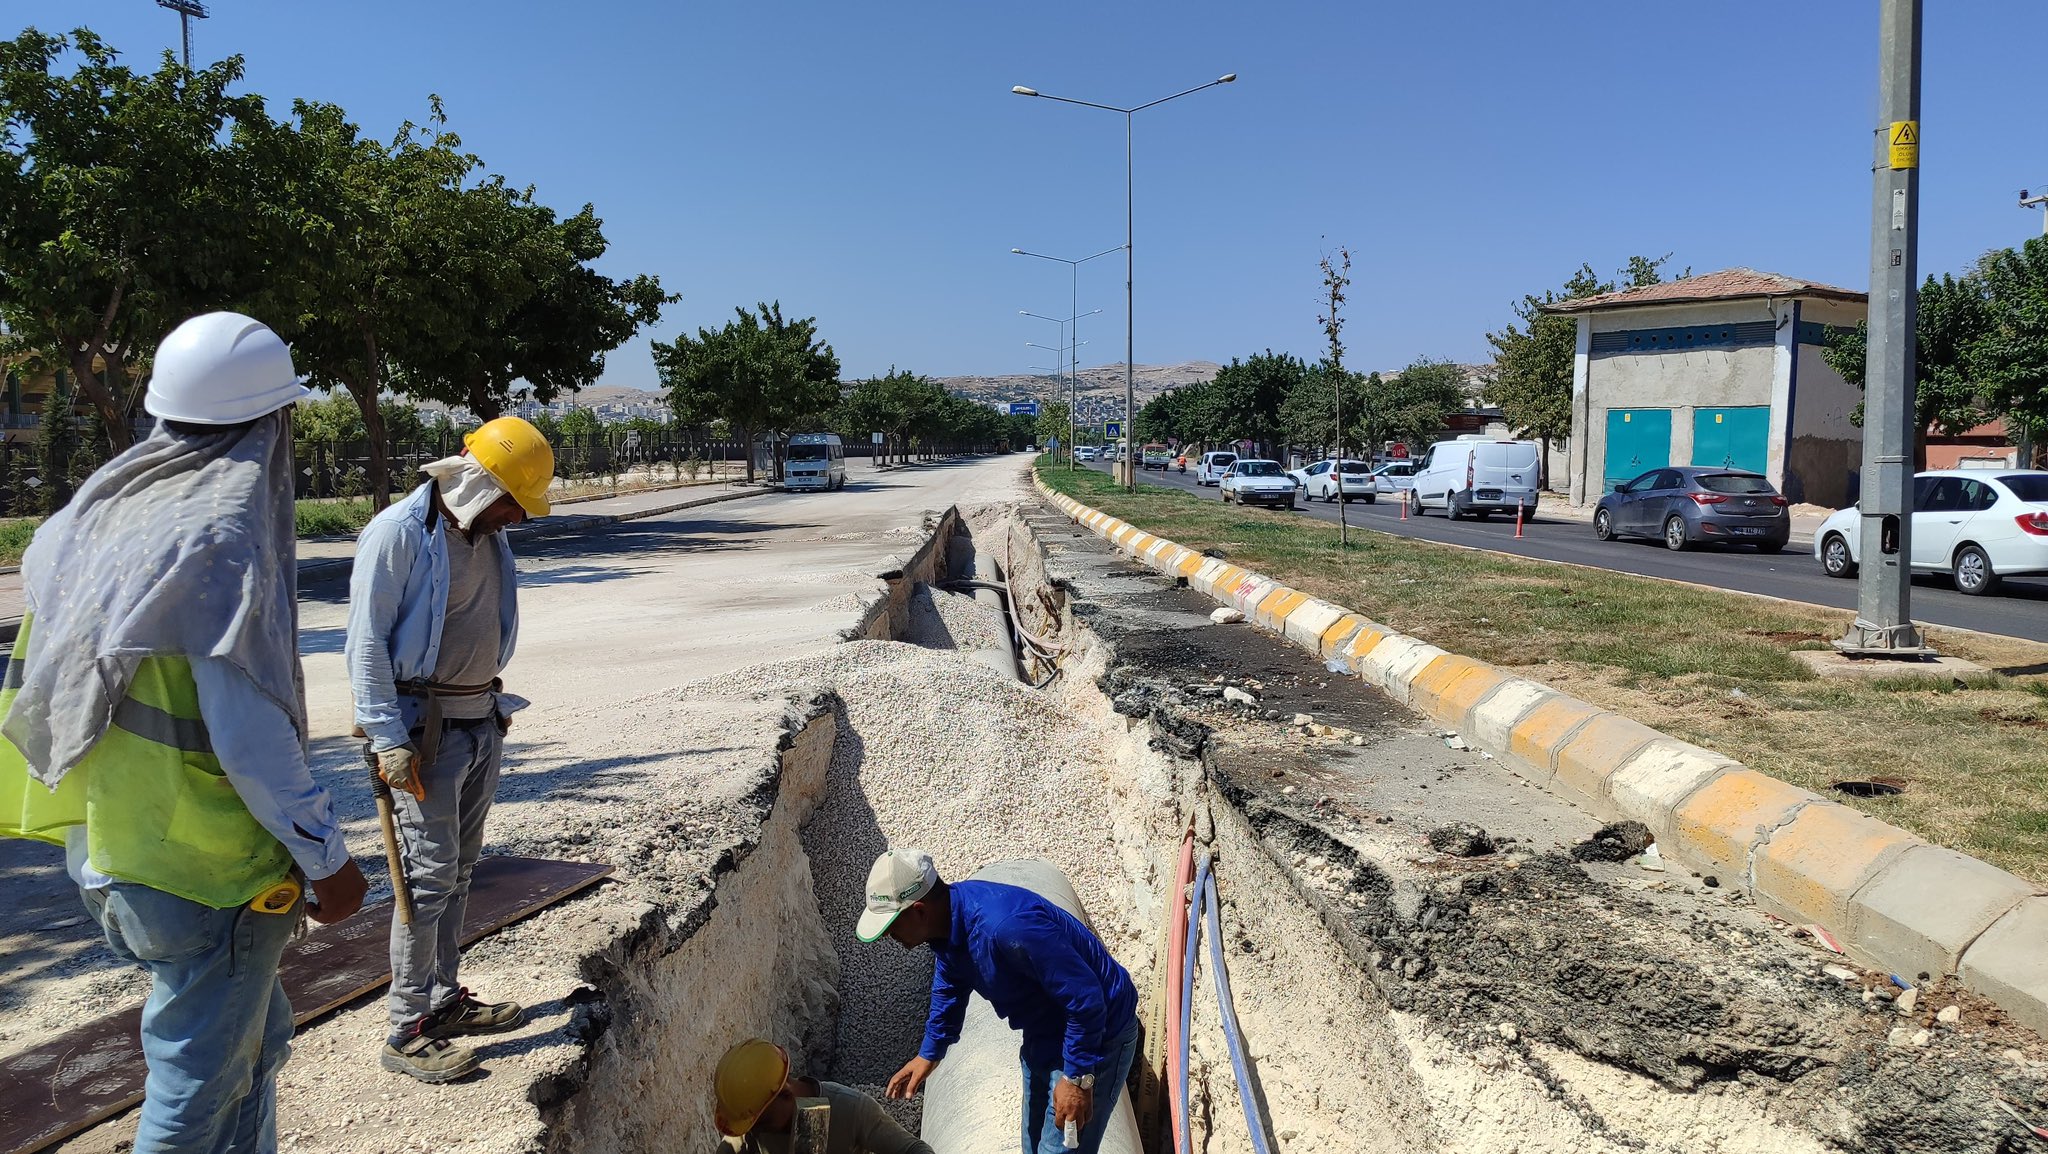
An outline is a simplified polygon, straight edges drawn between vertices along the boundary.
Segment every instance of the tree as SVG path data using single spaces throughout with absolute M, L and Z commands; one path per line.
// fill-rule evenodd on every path
M 1378 396 L 1369 396 L 1366 403 L 1374 408 L 1389 436 L 1413 444 L 1429 440 L 1442 430 L 1448 415 L 1464 407 L 1466 382 L 1463 370 L 1451 361 L 1419 357 L 1395 376 L 1383 380 Z
M 0 45 L 0 214 L 0 315 L 13 347 L 39 349 L 61 358 L 96 413 L 109 450 L 127 447 L 141 372 L 162 333 L 193 312 L 234 305 L 252 293 L 266 272 L 268 252 L 255 232 L 263 213 L 250 211 L 255 192 L 244 146 L 246 130 L 267 124 L 260 98 L 227 92 L 243 73 L 239 56 L 190 73 L 167 52 L 155 73 L 138 73 L 118 63 L 113 49 L 83 27 L 65 38 L 28 30 Z M 68 75 L 58 73 L 59 58 L 74 49 L 81 60 Z
M 1545 290 L 1541 296 L 1526 295 L 1512 307 L 1522 327 L 1512 323 L 1486 337 L 1494 352 L 1493 362 L 1482 379 L 1486 401 L 1501 407 L 1503 415 L 1519 435 L 1542 441 L 1542 482 L 1547 488 L 1551 441 L 1570 435 L 1572 424 L 1572 384 L 1576 351 L 1577 319 L 1547 312 L 1547 307 L 1566 301 L 1616 291 L 1617 281 L 1601 279 L 1588 264 L 1584 264 L 1557 290 Z M 1640 288 L 1663 282 L 1662 269 L 1672 254 L 1659 257 L 1631 256 L 1618 275 L 1619 287 Z
M 785 425 L 794 417 L 827 410 L 839 399 L 839 363 L 830 346 L 816 337 L 815 318 L 786 320 L 779 303 L 760 305 L 757 313 L 736 307 L 736 318 L 717 331 L 701 327 L 695 340 L 684 335 L 673 342 L 652 344 L 656 369 L 679 421 L 688 424 L 726 423 L 748 446 L 746 481 L 754 481 L 753 443 L 760 433 Z
M 1928 430 L 1954 435 L 1988 420 L 1985 386 L 1979 380 L 1983 347 L 1991 335 L 1998 309 L 1991 302 L 1981 269 L 1956 276 L 1928 277 L 1919 291 L 1916 327 L 1914 452 L 1916 468 L 1925 468 Z M 1821 349 L 1823 359 L 1846 381 L 1862 390 L 1866 385 L 1868 330 L 1867 319 L 1852 329 L 1829 329 Z M 1860 425 L 1863 415 L 1860 403 L 1852 417 Z M 1989 264 L 1998 254 L 1990 254 L 1983 263 Z
M 1069 436 L 1069 420 L 1070 410 L 1066 402 L 1055 402 L 1042 408 L 1035 421 L 1033 431 L 1036 444 L 1042 447 L 1056 439 L 1064 446 Z
M 2048 238 L 2034 238 L 2016 250 L 2006 249 L 1989 254 L 1978 266 L 1989 314 L 1974 342 L 1974 367 L 1995 411 L 2005 416 L 2008 435 L 2021 434 L 2036 452 L 2048 433 Z
M 1249 440 L 1269 449 L 1277 447 L 1281 439 L 1280 411 L 1287 397 L 1308 372 L 1307 367 L 1298 357 L 1268 350 L 1241 361 L 1235 358 L 1220 370 L 1209 386 L 1213 393 L 1207 398 L 1203 418 L 1209 433 L 1219 440 Z

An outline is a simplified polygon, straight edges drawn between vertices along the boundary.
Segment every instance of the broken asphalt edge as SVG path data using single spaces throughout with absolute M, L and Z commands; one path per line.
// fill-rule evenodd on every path
M 1049 503 L 1135 560 L 1195 589 L 1450 729 L 1518 774 L 1577 802 L 1604 820 L 1641 820 L 1670 855 L 1741 889 L 1763 910 L 1796 924 L 1814 923 L 1830 931 L 1858 963 L 1904 977 L 1953 975 L 2037 1032 L 2048 1032 L 2048 893 L 2025 880 L 1842 805 L 1534 681 L 1438 648 L 1257 573 L 1181 546 L 1056 492 L 1034 474 L 1034 484 Z

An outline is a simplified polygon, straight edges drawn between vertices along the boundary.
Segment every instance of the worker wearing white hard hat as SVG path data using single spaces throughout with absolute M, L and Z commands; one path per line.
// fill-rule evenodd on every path
M 147 1073 L 136 1150 L 275 1150 L 275 1074 L 288 1054 L 294 1016 L 278 977 L 279 960 L 303 913 L 323 922 L 345 918 L 360 906 L 367 884 L 344 844 L 331 798 L 310 774 L 298 644 L 290 406 L 304 396 L 285 344 L 262 323 L 222 311 L 183 322 L 159 344 L 144 406 L 159 422 L 148 436 L 98 469 L 38 531 L 22 562 L 26 610 L 0 694 L 0 833 L 64 844 L 68 869 L 113 951 L 149 969 L 153 987 L 140 1019 Z
M 515 1029 L 526 1020 L 520 1004 L 481 1001 L 459 982 L 460 940 L 467 895 L 499 779 L 505 735 L 522 700 L 502 691 L 501 674 L 513 656 L 518 624 L 516 569 L 503 529 L 550 510 L 546 494 L 554 473 L 553 450 L 535 426 L 516 417 L 499 417 L 466 436 L 464 453 L 431 463 L 424 483 L 369 522 L 360 536 L 352 574 L 346 652 L 356 723 L 379 776 L 390 786 L 412 901 L 410 921 L 394 909 L 390 950 L 393 978 L 387 999 L 390 1027 L 379 1061 L 383 1067 L 435 1085 L 463 1077 L 480 1065 L 476 1052 L 452 1039 Z

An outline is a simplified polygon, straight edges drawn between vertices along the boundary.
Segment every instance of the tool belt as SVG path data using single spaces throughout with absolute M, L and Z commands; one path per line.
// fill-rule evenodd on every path
M 419 722 L 419 760 L 423 771 L 432 767 L 436 762 L 441 737 L 447 723 L 443 716 L 442 699 L 466 697 L 488 692 L 496 692 L 502 688 L 502 679 L 494 678 L 491 682 L 478 685 L 459 685 L 433 682 L 423 679 L 395 683 L 395 688 L 401 693 L 420 699 L 424 703 Z M 493 716 L 476 720 L 495 723 L 497 719 Z

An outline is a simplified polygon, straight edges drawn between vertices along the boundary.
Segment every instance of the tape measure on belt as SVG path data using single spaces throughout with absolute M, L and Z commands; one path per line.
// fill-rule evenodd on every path
M 279 914 L 289 913 L 295 906 L 302 892 L 300 884 L 295 877 L 288 877 L 255 896 L 248 904 L 250 909 L 260 913 Z

